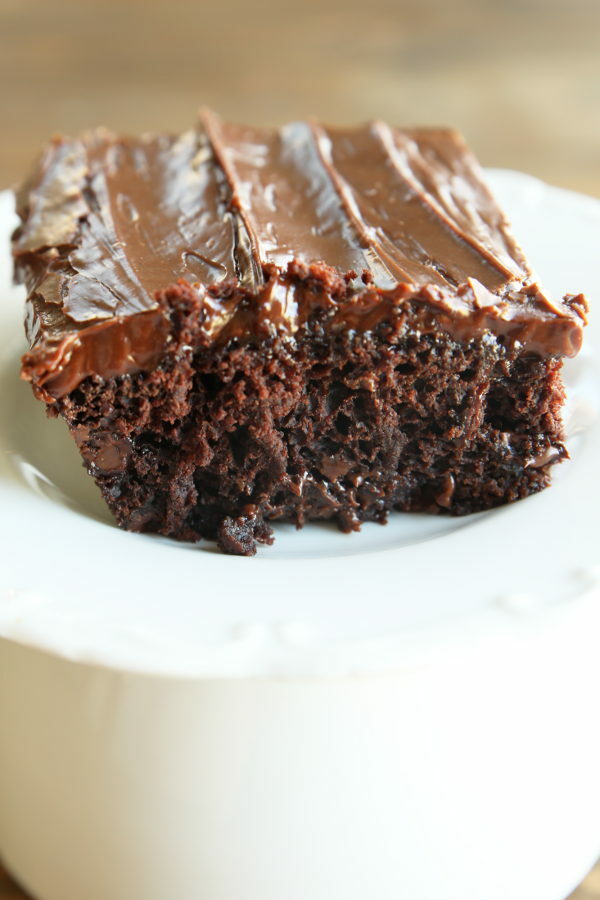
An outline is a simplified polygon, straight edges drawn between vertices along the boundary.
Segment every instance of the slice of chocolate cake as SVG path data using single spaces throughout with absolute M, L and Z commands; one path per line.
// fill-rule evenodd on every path
M 560 411 L 564 396 L 560 373 L 563 357 L 578 353 L 586 307 L 581 294 L 554 303 L 540 288 L 485 183 L 476 160 L 456 132 L 433 129 L 399 130 L 377 122 L 357 129 L 332 129 L 316 123 L 295 123 L 276 131 L 231 125 L 206 112 L 197 128 L 178 137 L 118 138 L 104 131 L 51 142 L 17 200 L 22 223 L 14 236 L 15 273 L 28 286 L 27 331 L 31 346 L 21 370 L 52 415 L 62 415 L 120 527 L 156 532 L 184 540 L 215 539 L 227 553 L 250 554 L 273 538 L 268 522 L 332 519 L 346 532 L 369 520 L 384 522 L 389 510 L 470 513 L 524 497 L 548 485 L 550 467 L 565 456 Z

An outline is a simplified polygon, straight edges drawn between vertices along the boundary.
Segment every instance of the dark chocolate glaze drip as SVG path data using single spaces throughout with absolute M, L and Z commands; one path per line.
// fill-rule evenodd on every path
M 318 309 L 322 327 L 368 331 L 410 302 L 428 305 L 443 330 L 462 342 L 486 334 L 520 343 L 524 351 L 547 355 L 574 355 L 579 348 L 586 302 L 579 296 L 556 304 L 541 291 L 501 212 L 486 186 L 477 162 L 457 133 L 439 129 L 397 130 L 378 122 L 355 129 L 331 129 L 317 123 L 294 123 L 277 130 L 232 125 L 205 111 L 197 128 L 178 137 L 117 138 L 102 129 L 75 140 L 55 139 L 45 151 L 30 181 L 17 194 L 22 224 L 13 237 L 16 272 L 29 288 L 27 328 L 31 349 L 24 359 L 23 372 L 48 399 L 64 395 L 90 374 L 108 377 L 158 366 L 170 334 L 165 289 L 181 280 L 192 286 L 202 303 L 201 331 L 204 342 L 259 339 L 268 334 L 295 335 Z

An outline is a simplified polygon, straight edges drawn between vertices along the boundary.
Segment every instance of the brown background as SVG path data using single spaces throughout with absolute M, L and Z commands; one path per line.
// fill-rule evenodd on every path
M 555 184 L 600 196 L 600 0 L 296 0 L 292 3 L 269 0 L 53 0 L 0 0 L 0 189 L 18 182 L 42 144 L 52 132 L 75 132 L 101 123 L 120 131 L 178 130 L 189 126 L 200 103 L 211 105 L 225 116 L 260 123 L 277 123 L 311 114 L 335 124 L 380 117 L 397 124 L 453 124 L 463 130 L 485 165 L 511 167 L 531 172 Z M 597 872 L 576 895 L 578 900 L 600 900 L 600 877 Z M 24 896 L 0 876 L 0 900 Z
M 19 179 L 39 146 L 54 131 L 74 132 L 101 123 L 119 130 L 181 129 L 189 125 L 199 104 L 211 104 L 223 115 L 259 123 L 281 122 L 312 113 L 334 124 L 378 117 L 397 123 L 454 124 L 463 130 L 485 164 L 517 168 L 534 173 L 551 182 L 600 196 L 600 2 L 596 0 L 294 0 L 70 0 L 0 0 L 0 188 Z

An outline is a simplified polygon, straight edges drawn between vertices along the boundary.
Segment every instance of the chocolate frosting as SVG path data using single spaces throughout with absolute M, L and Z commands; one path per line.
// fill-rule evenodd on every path
M 196 128 L 179 136 L 119 138 L 101 129 L 74 140 L 57 138 L 45 150 L 30 180 L 19 190 L 17 207 L 22 221 L 13 241 L 17 277 L 25 281 L 29 292 L 26 328 L 31 347 L 23 362 L 23 373 L 48 401 L 66 394 L 89 375 L 108 377 L 158 366 L 170 336 L 166 306 L 169 285 L 190 284 L 202 307 L 200 328 L 204 341 L 247 340 L 275 333 L 292 337 L 318 309 L 325 327 L 367 331 L 400 312 L 411 300 L 431 309 L 439 327 L 463 342 L 486 334 L 520 343 L 524 352 L 571 357 L 580 348 L 586 301 L 579 295 L 556 304 L 541 290 L 489 189 L 475 159 L 456 132 L 438 129 L 394 129 L 380 122 L 353 129 L 332 129 L 316 122 L 294 123 L 275 130 L 233 125 L 206 111 Z

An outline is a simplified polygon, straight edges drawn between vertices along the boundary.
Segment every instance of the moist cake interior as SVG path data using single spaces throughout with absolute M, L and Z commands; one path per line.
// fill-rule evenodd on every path
M 197 127 L 183 135 L 120 138 L 103 131 L 51 142 L 17 199 L 22 223 L 14 237 L 15 269 L 28 288 L 27 329 L 30 345 L 21 370 L 52 415 L 62 415 L 120 527 L 156 531 L 183 540 L 213 539 L 227 552 L 248 555 L 273 537 L 269 522 L 332 519 L 346 532 L 366 521 L 384 522 L 390 510 L 465 514 L 522 498 L 548 485 L 551 466 L 566 456 L 560 412 L 564 397 L 560 373 L 563 358 L 579 351 L 586 303 L 580 294 L 554 301 L 540 287 L 470 151 L 456 132 L 440 129 L 394 129 L 380 122 L 353 129 L 332 129 L 311 121 L 272 130 L 233 125 L 205 112 Z

